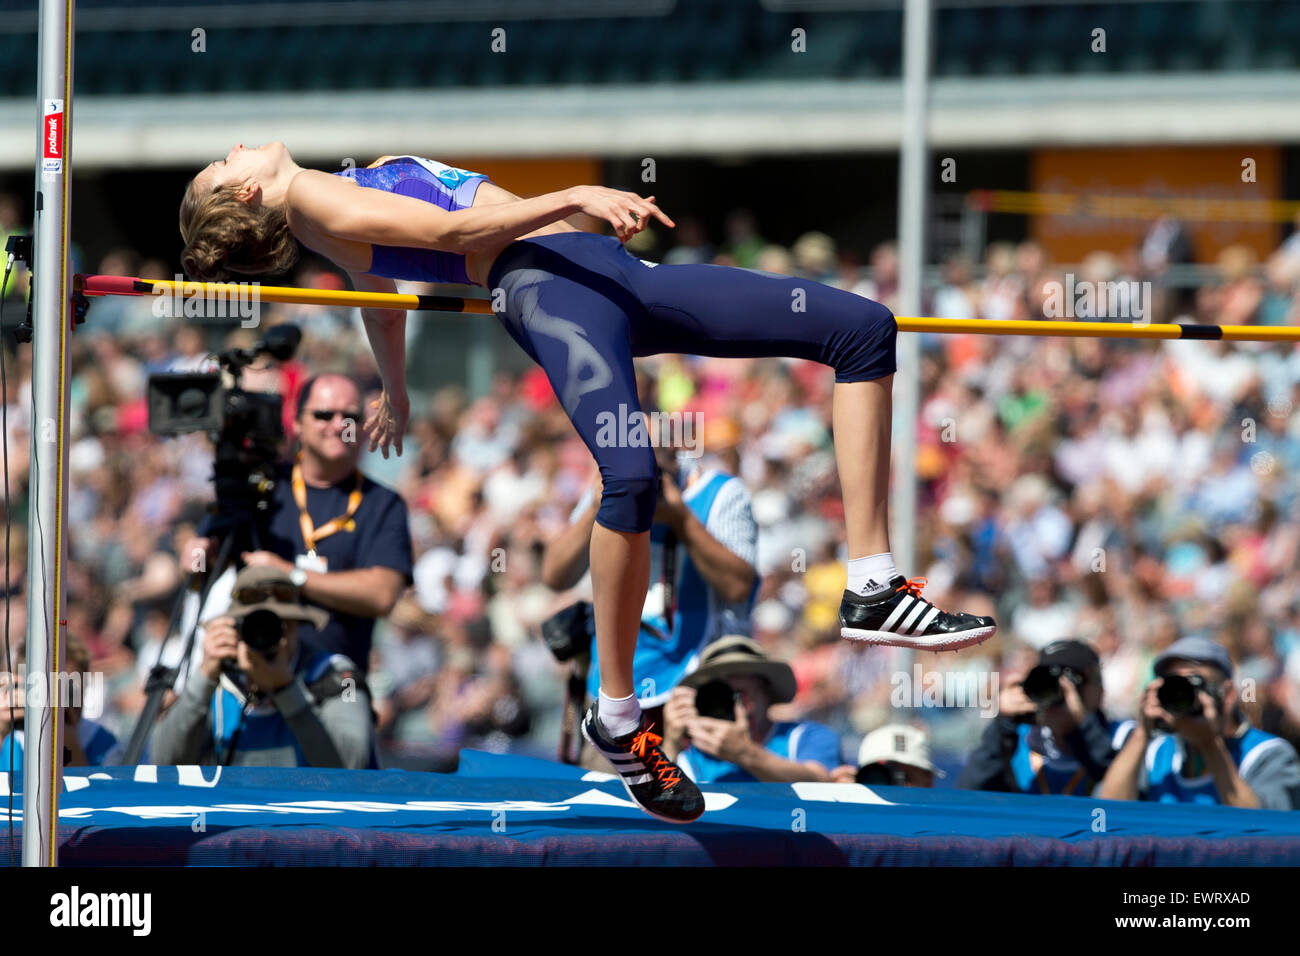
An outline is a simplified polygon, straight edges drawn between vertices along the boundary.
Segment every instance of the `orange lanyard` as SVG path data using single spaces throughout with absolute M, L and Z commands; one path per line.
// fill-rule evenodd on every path
M 356 526 L 353 517 L 358 509 L 362 499 L 362 473 L 356 470 L 356 486 L 349 495 L 347 509 L 344 514 L 329 521 L 319 529 L 315 529 L 313 522 L 307 510 L 306 489 L 300 466 L 301 452 L 296 459 L 292 472 L 291 481 L 295 500 L 300 511 L 300 525 L 304 542 L 311 557 L 315 557 L 315 543 L 341 530 L 354 531 Z
M 1031 769 L 1035 772 L 1035 779 L 1041 794 L 1050 794 L 1051 790 L 1046 775 L 1046 758 L 1031 751 L 1030 756 Z M 1074 790 L 1084 778 L 1084 768 L 1079 768 L 1061 790 L 1061 795 L 1072 795 Z M 1037 757 L 1038 766 L 1034 767 L 1035 757 Z

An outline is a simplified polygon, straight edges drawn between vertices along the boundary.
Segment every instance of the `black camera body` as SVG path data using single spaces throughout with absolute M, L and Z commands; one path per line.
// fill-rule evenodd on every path
M 590 602 L 580 601 L 566 607 L 544 621 L 541 626 L 543 640 L 557 661 L 563 663 L 589 651 L 593 638 L 593 606 Z
M 1041 709 L 1056 706 L 1064 702 L 1064 696 L 1059 684 L 1059 678 L 1064 677 L 1078 689 L 1085 683 L 1085 676 L 1066 666 L 1058 664 L 1048 665 L 1039 664 L 1030 670 L 1022 683 L 1026 696 Z
M 258 609 L 239 620 L 237 629 L 241 640 L 253 650 L 267 658 L 273 657 L 281 640 L 285 635 L 284 621 L 271 609 Z
M 249 473 L 274 463 L 284 434 L 282 419 L 282 398 L 278 395 L 222 387 L 220 373 L 157 373 L 149 376 L 147 397 L 149 430 L 160 437 L 203 431 L 211 437 L 216 447 L 214 477 L 218 497 L 241 497 L 249 483 Z
M 884 762 L 878 762 L 860 767 L 855 774 L 856 783 L 869 786 L 906 786 L 906 776 L 904 771 L 896 767 L 892 767 Z
M 1201 715 L 1204 709 L 1199 699 L 1199 691 L 1204 690 L 1217 698 L 1217 689 L 1198 673 L 1189 675 L 1169 675 L 1163 678 L 1161 686 L 1157 689 L 1157 698 L 1162 708 L 1176 717 L 1197 716 Z
M 233 378 L 233 387 L 224 388 L 220 372 L 166 372 L 149 375 L 147 394 L 149 431 L 160 436 L 173 436 L 193 432 L 206 432 L 215 446 L 213 477 L 219 511 L 227 512 L 233 522 L 238 524 L 250 507 L 265 513 L 274 484 L 272 476 L 284 435 L 281 397 L 276 394 L 245 390 L 239 387 L 241 373 L 262 353 L 280 362 L 291 359 L 302 337 L 296 325 L 284 324 L 272 327 L 251 349 L 230 348 L 216 357 Z
M 695 702 L 695 710 L 701 716 L 730 721 L 735 721 L 735 711 L 736 693 L 726 681 L 715 679 L 702 684 L 696 691 Z

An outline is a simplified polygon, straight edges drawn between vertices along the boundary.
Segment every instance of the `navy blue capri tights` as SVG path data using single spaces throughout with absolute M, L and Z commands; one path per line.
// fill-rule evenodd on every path
M 512 337 L 544 371 L 569 418 L 599 465 L 604 487 L 596 521 L 617 532 L 649 531 L 658 499 L 658 467 L 652 448 L 601 444 L 597 438 L 603 413 L 640 412 L 632 358 L 663 352 L 718 357 L 792 357 L 816 361 L 834 368 L 837 382 L 872 381 L 894 373 L 897 326 L 892 313 L 878 302 L 810 280 L 712 264 L 650 265 L 630 254 L 617 238 L 576 231 L 516 241 L 505 248 L 490 269 L 488 284 L 498 316 Z

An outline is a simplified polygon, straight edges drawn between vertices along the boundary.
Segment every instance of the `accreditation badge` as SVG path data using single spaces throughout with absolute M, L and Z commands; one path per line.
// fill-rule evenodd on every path
M 295 557 L 295 566 L 306 571 L 312 571 L 323 573 L 327 572 L 327 559 L 323 556 L 313 552 L 306 554 L 300 554 Z

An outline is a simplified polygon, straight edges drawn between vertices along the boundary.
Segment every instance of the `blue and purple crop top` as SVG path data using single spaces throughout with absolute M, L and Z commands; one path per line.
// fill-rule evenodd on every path
M 412 156 L 384 157 L 365 169 L 347 169 L 334 174 L 356 179 L 359 186 L 378 189 L 423 200 L 450 211 L 457 211 L 472 206 L 477 188 L 489 178 L 483 174 L 445 165 L 428 159 Z M 366 273 L 388 278 L 445 283 L 472 284 L 467 274 L 464 255 L 426 248 L 372 245 L 372 263 Z

